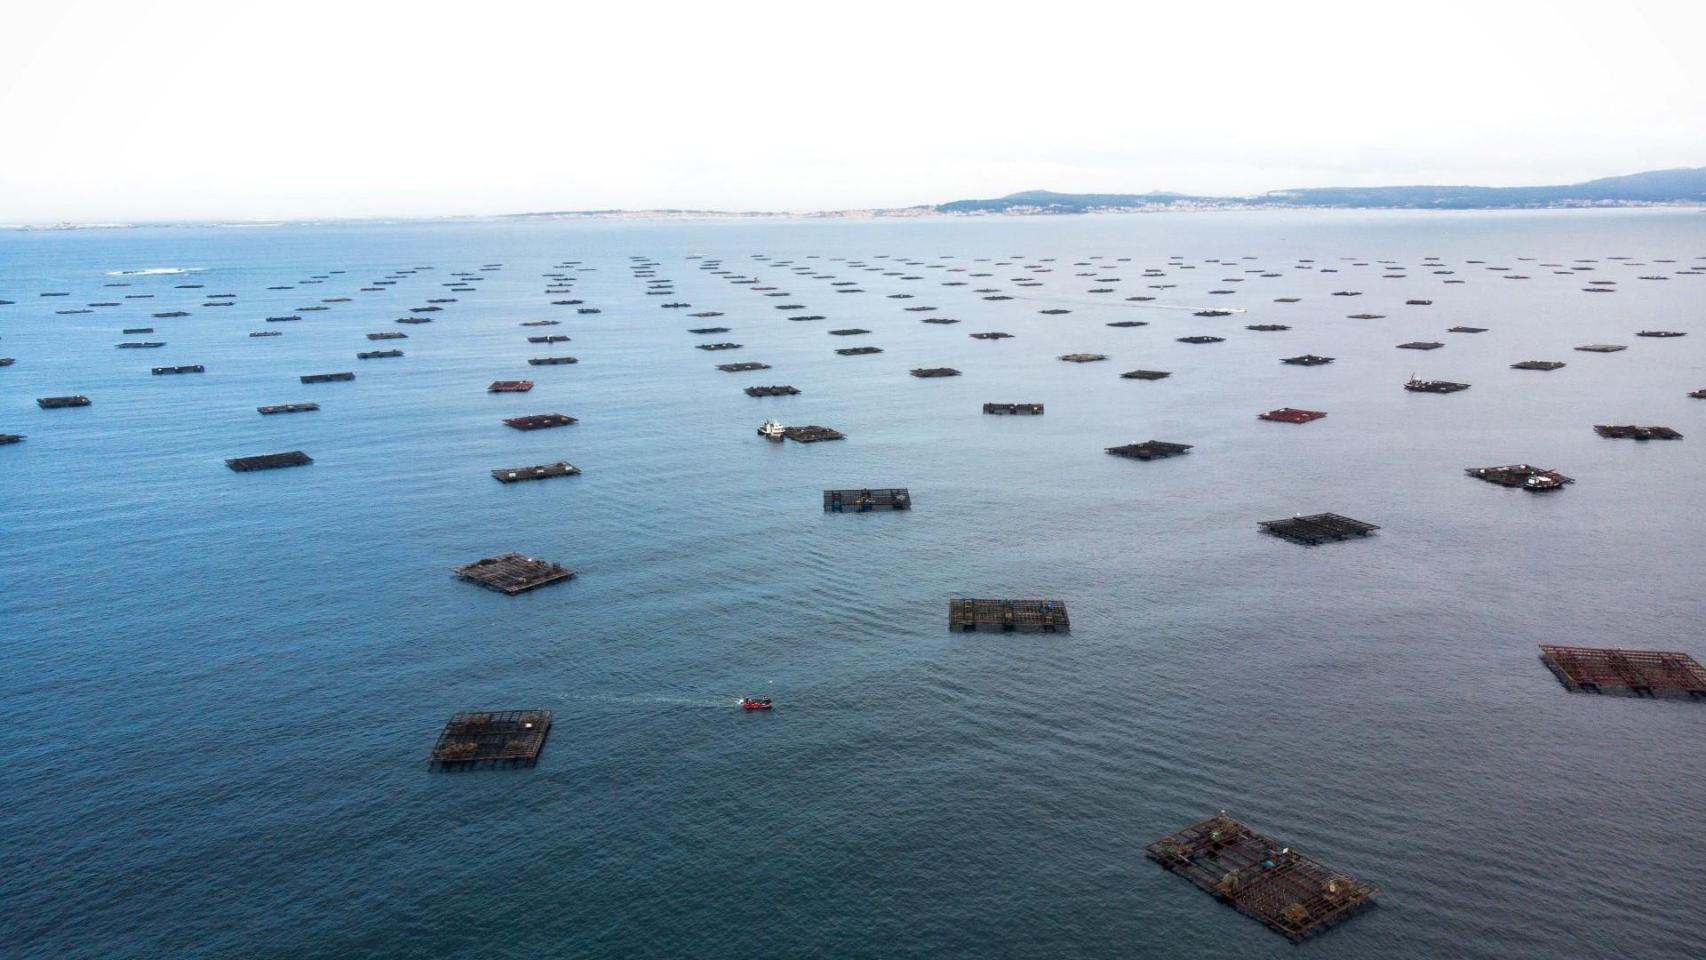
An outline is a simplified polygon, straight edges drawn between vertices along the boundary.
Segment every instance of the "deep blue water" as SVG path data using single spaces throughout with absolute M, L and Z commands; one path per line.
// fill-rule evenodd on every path
M 0 430 L 29 436 L 0 450 L 0 863 L 0 953 L 24 957 L 692 957 L 1285 957 L 1293 946 L 1144 859 L 1143 844 L 1221 809 L 1381 888 L 1380 906 L 1303 947 L 1322 958 L 1706 956 L 1706 705 L 1569 695 L 1536 659 L 1538 641 L 1705 651 L 1701 503 L 1706 374 L 1706 216 L 1662 211 L 1498 214 L 1260 213 L 878 222 L 486 223 L 0 233 L 0 396 Z M 557 717 L 538 767 L 429 774 L 423 758 L 452 711 L 539 706 Z M 944 601 L 953 596 L 1058 596 L 1071 606 L 1070 636 L 950 635 Z M 510 598 L 453 579 L 448 567 L 514 549 L 578 570 L 575 581 Z M 1256 521 L 1323 510 L 1381 524 L 1372 539 L 1306 549 L 1257 533 Z M 1534 496 L 1466 479 L 1462 468 L 1523 461 L 1559 468 L 1578 483 Z M 821 488 L 908 485 L 910 514 L 823 515 Z M 842 429 L 842 443 L 769 445 L 754 433 L 765 417 Z M 1145 464 L 1106 456 L 1104 446 L 1154 438 L 1195 444 L 1189 456 Z M 307 468 L 238 475 L 223 458 L 296 448 L 316 458 Z M 1596 437 L 1603 421 L 1671 425 L 1688 439 L 1644 444 Z M 563 459 L 584 475 L 501 486 L 488 470 Z M 556 410 L 581 419 L 570 428 L 519 433 L 500 419 Z M 549 303 L 547 272 L 567 272 L 594 316 Z M 1305 426 L 1258 422 L 1255 413 L 1288 404 L 1330 412 Z M 703 270 L 696 254 L 793 296 L 772 299 Z M 631 256 L 652 258 L 676 295 L 647 297 Z M 1474 384 L 1451 397 L 1404 392 L 1410 374 Z M 982 416 L 983 401 L 1046 402 L 1041 418 Z M 391 322 L 435 297 L 456 297 L 425 326 Z M 287 324 L 261 321 L 334 296 L 354 299 Z M 39 411 L 34 397 L 87 393 L 91 408 Z M 262 418 L 255 405 L 307 400 L 322 411 Z M 531 395 L 488 395 L 489 380 L 534 378 Z M 355 369 L 355 382 L 301 386 L 298 374 Z M 795 384 L 799 397 L 752 400 L 742 386 Z M 205 375 L 150 376 L 150 365 L 205 363 Z M 741 694 L 773 696 L 772 715 L 736 710 Z M 1304 351 L 1338 358 L 1314 369 L 1275 362 Z M 1527 358 L 1568 362 L 1550 374 L 1508 369 Z M 956 366 L 961 378 L 915 380 L 917 366 Z M 198 272 L 121 278 L 108 272 L 165 266 Z M 1138 366 L 1174 372 L 1158 383 L 1119 378 Z M 1197 318 L 1179 306 L 1245 309 L 1231 318 Z M 733 375 L 713 366 L 747 359 L 774 369 Z M 478 274 L 474 292 L 445 292 L 457 271 Z M 574 366 L 527 366 L 543 353 L 577 355 Z M 358 362 L 353 353 L 387 346 L 406 357 Z M 362 333 L 404 329 L 409 339 L 370 345 Z M 568 333 L 569 344 L 529 345 L 527 333 Z M 1112 357 L 1083 366 L 1054 359 L 1081 350 Z M 114 350 L 125 339 L 165 340 L 160 350 Z M 1629 345 L 1605 356 L 1571 349 L 1595 341 Z M 1393 349 L 1415 338 L 1446 342 L 1431 353 Z M 1688 331 L 1682 339 L 1634 338 L 1646 327 Z M 381 293 L 358 288 L 419 265 Z

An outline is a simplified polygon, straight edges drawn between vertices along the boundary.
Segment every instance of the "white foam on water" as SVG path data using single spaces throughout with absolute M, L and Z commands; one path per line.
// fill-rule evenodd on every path
M 180 267 L 166 267 L 162 268 L 147 268 L 131 270 L 122 270 L 108 271 L 107 276 L 137 276 L 172 275 L 199 272 L 203 272 L 207 268 L 193 267 L 186 268 Z

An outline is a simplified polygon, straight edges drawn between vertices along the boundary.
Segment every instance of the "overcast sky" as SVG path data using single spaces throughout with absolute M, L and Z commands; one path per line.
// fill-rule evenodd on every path
M 1653 168 L 1706 165 L 1706 3 L 1689 2 L 1218 2 L 1210 4 L 929 2 L 518 3 L 12 0 L 0 36 L 0 222 L 476 214 L 559 209 L 676 207 L 789 210 L 908 205 L 1029 190 L 1243 193 L 1298 186 L 1412 183 L 1552 184 Z

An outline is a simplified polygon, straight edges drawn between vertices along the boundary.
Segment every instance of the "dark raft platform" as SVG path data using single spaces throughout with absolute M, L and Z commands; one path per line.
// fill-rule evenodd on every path
M 1184 454 L 1191 450 L 1193 445 L 1152 440 L 1145 442 L 1105 448 L 1108 454 L 1116 456 L 1144 461 L 1167 458 Z
M 804 425 L 802 426 L 791 426 L 784 428 L 784 436 L 788 439 L 803 443 L 811 443 L 824 441 L 845 439 L 845 435 L 838 431 L 826 427 L 815 425 Z
M 967 632 L 981 630 L 994 630 L 1006 632 L 1070 632 L 1069 616 L 1064 602 L 1050 599 L 956 599 L 949 600 L 949 630 Z
M 313 463 L 312 458 L 300 450 L 279 453 L 226 459 L 225 463 L 232 470 L 238 472 L 246 472 L 309 465 Z
M 575 572 L 555 563 L 530 557 L 517 553 L 509 553 L 497 557 L 481 559 L 465 565 L 453 568 L 453 572 L 464 579 L 497 592 L 514 595 L 573 578 Z
M 1683 438 L 1682 434 L 1672 428 L 1660 426 L 1616 425 L 1601 425 L 1594 426 L 1595 431 L 1602 437 L 1616 439 L 1633 439 L 1638 441 L 1659 440 L 1678 440 Z
M 1369 536 L 1379 526 L 1331 513 L 1314 515 L 1300 516 L 1279 520 L 1259 522 L 1259 527 L 1266 532 L 1304 545 L 1317 545 L 1329 542 Z
M 491 470 L 491 475 L 500 482 L 507 483 L 577 475 L 581 472 L 578 468 L 564 461 L 554 463 L 513 468 L 498 468 Z
M 1040 403 L 984 403 L 981 410 L 985 414 L 1012 415 L 1042 415 L 1044 411 L 1044 405 Z
M 1476 468 L 1466 468 L 1465 472 L 1468 476 L 1506 487 L 1521 488 L 1534 492 L 1541 492 L 1558 489 L 1576 481 L 1572 478 L 1563 475 L 1554 470 L 1536 467 L 1526 464 L 1507 465 Z
M 552 724 L 552 712 L 547 710 L 519 710 L 515 711 L 457 713 L 448 721 L 433 747 L 428 759 L 429 766 L 448 769 L 472 766 L 488 762 L 530 766 L 536 763 Z
M 1297 943 L 1327 929 L 1373 903 L 1377 888 L 1307 857 L 1227 816 L 1224 812 L 1147 845 L 1146 854 L 1163 867 L 1192 881 L 1201 889 Z
M 912 505 L 908 488 L 864 488 L 862 489 L 827 490 L 822 491 L 824 512 L 870 512 L 876 510 L 909 510 Z
M 559 413 L 546 413 L 548 414 L 530 415 L 503 419 L 504 424 L 518 430 L 529 431 L 571 425 L 577 422 L 577 418 Z

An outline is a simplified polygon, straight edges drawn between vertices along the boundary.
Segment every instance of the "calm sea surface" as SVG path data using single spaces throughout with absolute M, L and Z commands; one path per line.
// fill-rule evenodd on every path
M 484 223 L 0 233 L 0 402 L 0 431 L 29 437 L 0 451 L 0 954 L 22 957 L 1293 957 L 1294 946 L 1143 858 L 1144 844 L 1220 809 L 1380 888 L 1380 906 L 1302 947 L 1318 958 L 1706 957 L 1706 705 L 1570 695 L 1537 660 L 1539 641 L 1684 650 L 1705 660 L 1706 402 L 1685 395 L 1706 386 L 1706 215 L 1663 212 L 1255 213 L 929 221 Z M 556 724 L 537 767 L 429 774 L 425 753 L 455 710 L 551 708 Z M 1070 635 L 950 634 L 947 598 L 1053 596 L 1070 604 Z M 447 568 L 512 549 L 565 563 L 578 579 L 513 598 L 457 581 Z M 1373 538 L 1306 549 L 1257 532 L 1257 521 L 1325 510 L 1380 524 Z M 1535 496 L 1466 479 L 1463 468 L 1519 461 L 1557 468 L 1578 482 Z M 824 515 L 824 487 L 909 486 L 911 514 Z M 843 430 L 843 442 L 769 445 L 754 430 L 767 417 Z M 239 475 L 223 458 L 298 449 L 316 459 L 306 468 Z M 581 477 L 501 486 L 488 471 L 565 459 Z M 1195 444 L 1189 456 L 1142 464 L 1102 449 L 1151 438 Z M 1605 441 L 1594 423 L 1671 425 L 1683 442 Z M 569 428 L 518 433 L 501 419 L 549 411 L 580 418 Z M 984 401 L 1045 402 L 1044 417 L 982 416 Z M 1474 384 L 1449 397 L 1403 391 L 1410 375 Z M 1281 405 L 1329 412 L 1301 427 L 1254 418 Z M 318 401 L 318 413 L 259 417 L 257 404 Z M 456 298 L 422 326 L 392 322 L 437 298 Z M 34 398 L 74 392 L 92 407 L 42 411 Z M 491 379 L 535 379 L 530 395 L 488 395 Z M 355 382 L 302 386 L 299 374 L 356 370 Z M 750 399 L 752 384 L 794 384 L 799 397 Z M 194 363 L 207 373 L 151 377 L 151 365 Z M 770 715 L 737 710 L 744 694 L 774 697 Z M 1311 369 L 1276 362 L 1302 352 L 1338 358 Z M 1508 369 L 1528 359 L 1568 362 L 1550 374 Z M 910 368 L 958 367 L 957 379 L 914 379 Z M 528 366 L 527 357 L 567 352 L 578 365 Z M 1120 378 L 1136 367 L 1173 372 L 1157 383 Z M 548 272 L 571 277 L 573 294 L 547 294 Z M 391 347 L 404 358 L 357 361 L 356 351 Z M 1067 352 L 1106 353 L 1106 363 L 1060 363 Z M 753 374 L 714 369 L 737 360 L 772 364 Z

